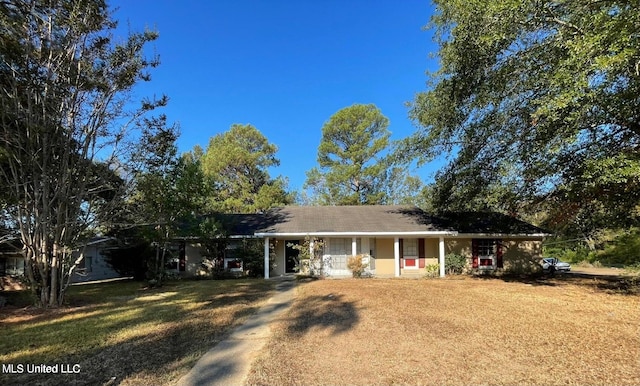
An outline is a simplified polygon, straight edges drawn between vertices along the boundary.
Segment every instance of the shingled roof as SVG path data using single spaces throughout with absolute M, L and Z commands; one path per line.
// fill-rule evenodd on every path
M 289 206 L 281 208 L 273 209 L 265 214 L 267 221 L 258 233 L 276 233 L 280 234 L 293 233 L 346 233 L 350 232 L 365 233 L 426 232 L 440 232 L 453 230 L 438 225 L 427 215 L 417 208 L 398 206 Z
M 444 224 L 462 234 L 500 234 L 523 235 L 550 235 L 549 231 L 538 227 L 511 216 L 495 212 L 446 212 L 438 215 L 439 220 Z
M 428 233 L 499 234 L 528 235 L 543 235 L 548 233 L 542 229 L 512 217 L 496 213 L 477 212 L 447 213 L 437 216 L 431 215 L 416 207 L 373 205 L 369 206 L 289 206 L 273 209 L 261 214 L 235 215 L 223 215 L 223 222 L 231 235 L 259 236 L 297 234 L 326 234 L 345 233 L 358 234 L 366 233 L 377 234 Z

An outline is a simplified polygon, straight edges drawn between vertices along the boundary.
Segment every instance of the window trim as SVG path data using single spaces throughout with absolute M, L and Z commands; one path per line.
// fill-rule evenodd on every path
M 419 260 L 420 248 L 419 243 L 420 245 L 419 239 L 415 238 L 407 238 L 403 239 L 402 246 L 402 268 L 410 270 L 419 270 L 420 263 Z M 407 264 L 408 260 L 409 261 L 413 262 L 412 266 Z M 408 252 L 412 252 L 415 247 L 415 254 Z
M 417 238 L 408 238 L 403 240 L 403 257 L 406 258 L 413 258 L 417 259 L 419 256 L 419 243 Z M 409 253 L 409 248 L 413 249 L 415 246 L 415 254 Z M 409 245 L 408 247 L 408 244 L 416 244 L 414 245 Z
M 472 268 L 479 270 L 495 270 L 499 268 L 503 268 L 502 257 L 502 242 L 500 239 L 486 238 L 479 238 L 477 239 L 472 239 Z M 489 248 L 492 250 L 489 254 L 489 249 Z M 485 263 L 490 262 L 490 265 Z

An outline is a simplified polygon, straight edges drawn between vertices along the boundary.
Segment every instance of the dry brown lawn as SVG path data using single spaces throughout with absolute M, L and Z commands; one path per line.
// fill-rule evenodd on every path
M 376 279 L 322 280 L 300 284 L 293 308 L 274 326 L 274 335 L 252 368 L 247 384 L 291 385 L 354 384 L 497 385 L 640 385 L 640 296 L 636 282 L 606 282 L 591 278 L 506 281 L 501 279 L 452 278 L 441 280 L 381 280 Z

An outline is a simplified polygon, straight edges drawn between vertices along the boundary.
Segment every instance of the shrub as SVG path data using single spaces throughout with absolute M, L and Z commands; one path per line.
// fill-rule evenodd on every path
M 296 268 L 298 274 L 307 275 L 309 275 L 311 271 L 311 260 L 309 259 L 300 259 L 299 264 Z
M 439 275 L 439 264 L 430 264 L 425 267 L 425 277 L 431 278 L 438 277 Z
M 364 264 L 362 260 L 363 256 L 361 255 L 355 255 L 357 256 L 352 256 L 348 258 L 347 264 L 347 268 L 352 271 L 353 278 L 361 278 L 369 264 Z
M 610 241 L 607 241 L 603 247 L 603 250 L 599 251 L 597 258 L 599 260 L 607 265 L 626 266 L 631 266 L 640 262 L 640 228 L 631 228 L 626 230 L 620 230 L 614 235 Z
M 467 258 L 462 255 L 455 253 L 450 253 L 445 256 L 445 266 L 448 274 L 462 274 L 467 266 Z
M 255 278 L 263 277 L 264 273 L 264 244 L 258 240 L 244 240 L 243 243 L 243 251 L 242 249 L 244 264 L 244 269 L 249 277 L 257 277 Z M 275 253 L 270 248 L 269 265 L 272 270 L 275 266 Z

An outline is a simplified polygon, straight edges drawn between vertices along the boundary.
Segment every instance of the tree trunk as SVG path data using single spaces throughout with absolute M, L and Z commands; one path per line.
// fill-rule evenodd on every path
M 160 251 L 160 244 L 158 241 L 156 244 L 156 248 L 155 267 L 155 273 L 154 271 L 155 279 L 159 281 L 160 281 L 159 269 Z
M 166 255 L 167 244 L 166 240 L 163 244 L 163 248 L 162 251 L 160 264 L 159 277 L 161 281 L 164 279 Z

